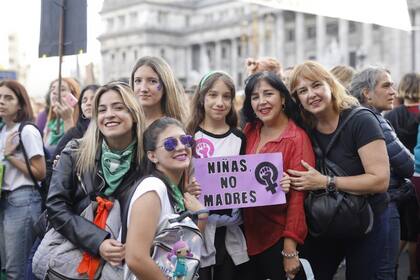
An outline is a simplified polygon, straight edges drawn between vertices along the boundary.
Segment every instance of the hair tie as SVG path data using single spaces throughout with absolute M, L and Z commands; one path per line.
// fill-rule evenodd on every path
M 205 75 L 204 75 L 199 84 L 199 87 L 201 91 L 202 89 L 204 84 L 208 79 L 210 77 L 213 75 L 218 73 L 221 74 L 228 76 L 231 80 L 232 79 L 230 75 L 224 71 L 222 70 L 214 70 L 209 72 Z

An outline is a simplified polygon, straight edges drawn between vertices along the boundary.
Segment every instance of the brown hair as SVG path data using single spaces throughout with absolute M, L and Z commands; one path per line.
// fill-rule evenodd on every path
M 345 65 L 338 65 L 334 67 L 329 71 L 338 79 L 338 80 L 345 88 L 349 88 L 351 82 L 353 77 L 356 73 L 356 71 L 353 67 Z
M 200 124 L 204 121 L 205 117 L 205 111 L 204 104 L 205 96 L 210 89 L 216 81 L 220 79 L 229 89 L 231 94 L 231 108 L 225 119 L 227 125 L 231 127 L 237 127 L 238 121 L 237 113 L 236 113 L 234 101 L 235 97 L 235 86 L 232 78 L 225 73 L 221 71 L 213 71 L 203 77 L 200 82 L 194 94 L 191 104 L 191 111 L 190 118 L 187 125 L 186 130 L 188 134 L 194 135 L 198 128 Z
M 272 57 L 262 57 L 257 59 L 251 58 L 247 58 L 246 61 L 246 65 L 247 71 L 249 76 L 258 72 L 269 71 L 267 72 L 272 72 L 279 76 L 281 79 L 282 77 L 282 67 L 279 61 L 276 59 Z
M 402 97 L 402 98 L 418 102 L 420 98 L 420 74 L 416 73 L 406 73 L 402 78 L 399 85 L 398 90 L 398 97 Z
M 3 80 L 5 81 L 0 81 L 0 87 L 4 86 L 10 89 L 15 94 L 21 108 L 17 111 L 15 122 L 29 121 L 33 121 L 34 117 L 33 115 L 33 111 L 28 94 L 24 86 L 18 82 L 13 80 Z

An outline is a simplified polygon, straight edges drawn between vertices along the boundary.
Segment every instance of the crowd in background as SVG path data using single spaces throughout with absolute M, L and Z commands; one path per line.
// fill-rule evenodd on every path
M 2 275 L 8 279 L 50 279 L 52 274 L 48 267 L 52 254 L 48 252 L 43 236 L 32 230 L 45 209 L 48 230 L 52 228 L 85 253 L 84 258 L 74 269 L 92 279 L 107 269 L 122 279 L 166 279 L 149 254 L 156 233 L 169 214 L 181 214 L 188 210 L 199 213 L 195 221 L 204 238 L 198 274 L 201 279 L 307 279 L 300 259 L 308 260 L 316 279 L 333 279 L 338 267 L 345 261 L 347 279 L 397 279 L 399 255 L 407 248 L 410 262 L 410 280 L 419 279 L 419 242 L 420 224 L 418 200 L 420 189 L 420 134 L 418 129 L 420 113 L 420 73 L 407 73 L 397 85 L 387 68 L 372 66 L 357 71 L 349 66 L 339 65 L 329 70 L 317 62 L 309 61 L 285 69 L 274 57 L 248 58 L 245 64 L 247 75 L 243 96 L 238 96 L 235 83 L 226 71 L 217 69 L 205 74 L 188 95 L 169 66 L 162 58 L 149 56 L 138 59 L 127 81 L 113 81 L 103 85 L 87 85 L 83 87 L 73 78 L 67 78 L 52 81 L 48 88 L 45 107 L 35 117 L 29 96 L 23 85 L 16 81 L 0 81 L 0 116 L 2 123 L 0 134 L 0 260 Z M 286 204 L 234 209 L 209 211 L 197 200 L 201 193 L 200 183 L 195 178 L 191 158 L 201 158 L 282 152 L 284 173 L 279 183 L 286 196 Z M 357 236 L 344 236 L 330 231 L 321 233 L 315 231 L 308 202 L 309 196 L 320 192 L 346 193 L 366 198 L 373 219 L 366 232 Z M 119 234 L 111 235 L 97 217 L 89 221 L 82 214 L 91 201 L 95 201 L 104 209 L 118 201 L 122 209 L 129 209 L 121 221 L 123 230 Z M 326 159 L 342 171 L 334 174 L 322 171 L 321 160 Z

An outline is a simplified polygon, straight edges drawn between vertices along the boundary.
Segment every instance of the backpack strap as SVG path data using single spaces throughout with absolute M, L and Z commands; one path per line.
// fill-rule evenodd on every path
M 21 135 L 22 132 L 24 127 L 27 125 L 31 125 L 33 126 L 39 131 L 38 127 L 34 124 L 30 122 L 26 122 L 26 121 L 20 124 L 18 129 L 19 135 L 19 143 L 23 153 L 27 169 L 30 176 L 35 186 L 39 189 L 41 189 L 41 187 L 38 182 L 33 173 L 30 166 L 30 163 L 27 152 L 23 143 Z

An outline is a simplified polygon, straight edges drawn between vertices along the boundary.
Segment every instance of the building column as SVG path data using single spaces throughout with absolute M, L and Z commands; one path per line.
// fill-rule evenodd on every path
M 414 24 L 417 28 L 416 30 L 412 31 L 412 33 L 414 37 L 414 52 L 413 50 L 414 57 L 412 58 L 415 63 L 414 64 L 414 69 L 412 69 L 416 72 L 420 72 L 420 54 L 418 50 L 420 49 L 420 8 L 418 8 L 415 12 L 414 20 Z
M 259 17 L 257 21 L 258 23 L 258 38 L 257 45 L 258 43 L 257 50 L 258 48 L 258 53 L 257 57 L 269 56 L 268 55 L 266 51 L 266 28 L 264 18 L 262 15 L 261 17 Z
M 275 52 L 274 52 L 277 57 L 282 65 L 284 66 L 282 67 L 289 67 L 286 65 L 284 65 L 284 35 L 285 37 L 284 18 L 283 13 L 284 12 L 280 11 L 276 13 L 275 23 L 275 27 L 273 31 L 274 38 L 275 42 L 274 48 Z
M 295 37 L 296 57 L 296 63 L 298 64 L 303 62 L 304 58 L 304 17 L 303 13 L 298 12 L 296 13 L 295 22 Z
M 323 61 L 324 57 L 325 40 L 326 36 L 326 32 L 325 17 L 323 16 L 317 15 L 316 18 L 316 60 L 319 61 Z
M 221 41 L 216 41 L 215 44 L 215 61 L 214 66 L 215 64 L 215 69 L 210 69 L 212 70 L 221 69 Z
M 371 24 L 363 23 L 362 28 L 362 45 L 360 50 L 358 51 L 357 56 L 357 66 L 358 68 L 362 68 L 365 66 L 366 62 L 370 60 L 371 59 L 370 50 L 372 46 L 372 26 Z M 360 55 L 364 55 L 364 59 L 360 62 Z
M 208 60 L 206 45 L 206 43 L 201 43 L 200 46 L 200 74 L 204 74 L 208 72 L 209 65 Z
M 339 46 L 341 59 L 340 57 L 340 63 L 342 63 L 346 65 L 349 65 L 349 59 L 348 44 L 349 46 L 348 37 L 348 27 L 349 23 L 348 21 L 343 19 L 339 19 Z
M 231 39 L 231 74 L 235 85 L 238 84 L 238 40 L 236 37 Z
M 192 73 L 192 47 L 191 45 L 187 45 L 185 49 L 185 70 L 184 68 L 185 74 L 187 87 L 190 87 L 193 83 L 195 81 L 191 81 L 190 73 Z

